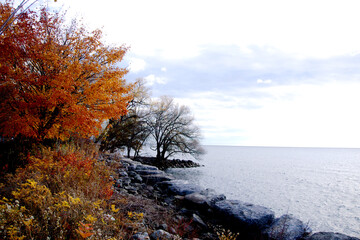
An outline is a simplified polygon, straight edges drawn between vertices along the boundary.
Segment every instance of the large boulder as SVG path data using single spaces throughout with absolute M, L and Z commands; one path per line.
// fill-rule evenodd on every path
M 153 240 L 171 240 L 175 239 L 175 236 L 165 231 L 160 229 L 161 230 L 157 230 L 150 235 L 150 239 Z
M 143 164 L 138 164 L 135 169 L 135 171 L 147 170 L 148 171 L 152 170 L 154 171 L 159 170 L 157 167 Z
M 291 215 L 284 215 L 277 219 L 276 219 L 274 223 L 268 228 L 263 233 L 267 234 L 270 239 L 294 240 L 300 239 L 301 238 L 309 232 L 303 222 Z
M 271 210 L 265 207 L 248 203 L 243 202 L 238 200 L 222 200 L 214 203 L 213 208 L 226 222 L 234 227 L 247 228 L 255 228 L 260 230 L 264 229 L 270 225 L 274 220 L 274 212 Z
M 353 237 L 348 236 L 340 233 L 326 232 L 318 232 L 306 238 L 306 240 L 359 240 L 359 238 Z
M 131 239 L 134 240 L 150 240 L 149 234 L 146 232 L 140 232 L 135 234 L 134 234 Z
M 142 175 L 143 182 L 154 185 L 155 184 L 161 182 L 174 180 L 174 178 L 173 177 L 166 174 L 162 172 L 161 173 L 155 174 L 146 175 Z
M 167 190 L 176 195 L 179 195 L 184 196 L 192 193 L 199 192 L 203 191 L 204 189 L 199 186 L 188 182 L 189 181 L 183 180 L 170 180 L 172 181 L 163 182 L 164 186 L 165 184 L 167 188 Z
M 189 194 L 185 195 L 184 200 L 194 207 L 198 207 L 200 205 L 205 205 L 207 203 L 208 197 L 202 194 L 196 192 Z

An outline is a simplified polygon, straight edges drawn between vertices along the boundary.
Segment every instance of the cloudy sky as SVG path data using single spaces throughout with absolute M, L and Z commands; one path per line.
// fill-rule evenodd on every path
M 128 75 L 128 80 L 132 81 L 138 78 L 146 78 L 154 96 L 167 95 L 173 96 L 180 103 L 190 106 L 203 132 L 203 144 L 259 146 L 336 147 L 360 147 L 360 115 L 359 111 L 360 97 L 360 15 L 358 11 L 360 5 L 358 1 L 306 0 L 254 0 L 250 1 L 230 0 L 112 0 L 96 1 L 92 0 L 58 0 L 57 3 L 49 3 L 57 8 L 67 9 L 69 14 L 79 16 L 91 28 L 103 28 L 106 41 L 119 45 L 124 44 L 131 47 L 125 60 L 131 71 Z

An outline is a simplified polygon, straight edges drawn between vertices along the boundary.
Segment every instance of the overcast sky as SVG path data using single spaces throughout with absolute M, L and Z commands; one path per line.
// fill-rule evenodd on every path
M 203 144 L 257 146 L 335 147 L 360 147 L 360 33 L 359 28 L 360 18 L 358 1 L 265 0 L 242 1 L 238 0 L 96 0 L 59 0 L 50 4 L 58 9 L 62 6 L 71 15 L 78 15 L 91 29 L 102 27 L 107 42 L 119 45 L 124 44 L 131 47 L 125 60 L 131 71 L 128 75 L 129 82 L 139 77 L 146 78 L 154 96 L 167 95 L 173 96 L 180 103 L 190 106 L 203 132 Z

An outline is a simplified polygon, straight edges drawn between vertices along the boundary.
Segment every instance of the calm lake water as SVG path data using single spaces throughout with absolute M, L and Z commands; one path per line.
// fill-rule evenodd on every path
M 173 169 L 169 171 L 177 178 L 188 180 L 206 188 L 213 188 L 217 193 L 226 195 L 228 199 L 236 199 L 265 206 L 275 211 L 277 217 L 287 213 L 293 214 L 311 227 L 315 231 L 328 231 L 344 233 L 351 236 L 360 237 L 360 149 L 307 148 L 244 147 L 216 146 L 204 146 L 207 152 L 199 162 L 205 166 L 200 168 L 186 169 Z

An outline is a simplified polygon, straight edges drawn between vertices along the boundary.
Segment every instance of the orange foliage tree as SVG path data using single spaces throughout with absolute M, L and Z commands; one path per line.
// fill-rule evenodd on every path
M 127 50 L 125 46 L 115 47 L 105 45 L 102 41 L 102 34 L 100 30 L 89 32 L 75 21 L 68 25 L 64 24 L 64 16 L 59 13 L 51 13 L 44 8 L 40 12 L 24 11 L 0 37 L 0 136 L 10 138 L 19 136 L 36 139 L 41 141 L 47 138 L 54 138 L 67 139 L 73 132 L 83 137 L 97 134 L 104 120 L 126 114 L 127 104 L 131 98 L 129 93 L 131 86 L 126 84 L 124 76 L 127 72 L 126 68 L 120 68 L 119 64 Z M 5 21 L 15 9 L 7 3 L 0 3 L 0 21 Z

